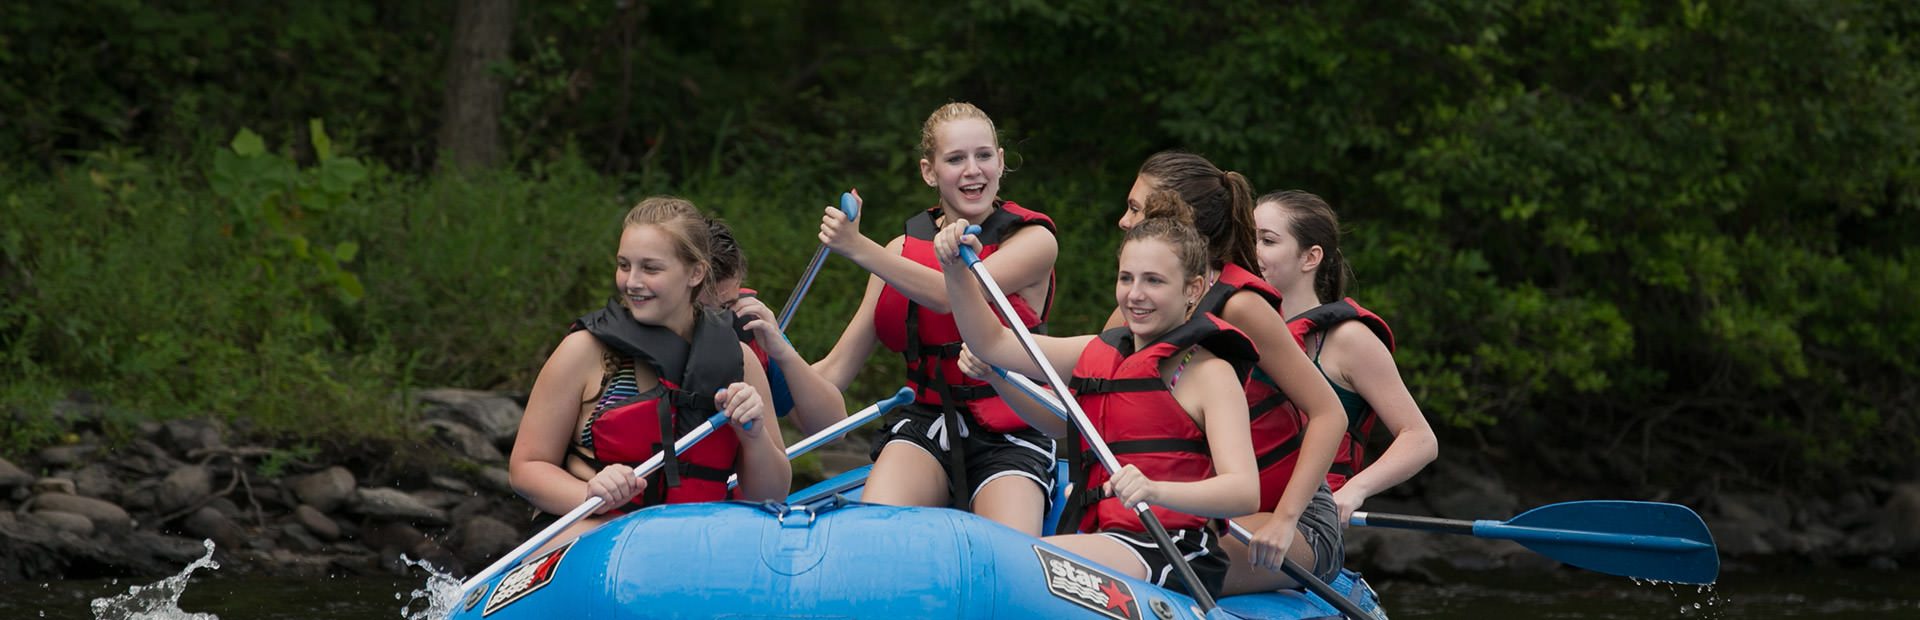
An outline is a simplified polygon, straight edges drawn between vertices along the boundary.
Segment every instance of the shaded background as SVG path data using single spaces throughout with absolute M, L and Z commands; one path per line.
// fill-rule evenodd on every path
M 1182 2 L 950 2 L 923 8 L 888 2 L 139 2 L 6 2 L 0 13 L 0 455 L 74 441 L 74 403 L 102 412 L 86 430 L 113 440 L 144 420 L 214 416 L 294 457 L 341 452 L 401 460 L 417 414 L 400 392 L 439 385 L 524 392 L 567 322 L 604 298 L 618 218 L 643 195 L 675 192 L 732 221 L 750 258 L 750 283 L 773 303 L 785 298 L 812 249 L 819 210 L 850 186 L 868 196 L 870 237 L 935 201 L 914 170 L 920 121 L 942 102 L 971 101 L 995 116 L 1012 166 L 1001 193 L 1062 223 L 1057 333 L 1091 332 L 1108 313 L 1116 221 L 1138 162 L 1161 148 L 1196 150 L 1266 190 L 1299 188 L 1326 196 L 1344 217 L 1356 298 L 1394 324 L 1407 383 L 1442 437 L 1442 459 L 1502 473 L 1536 489 L 1619 489 L 1617 494 L 1696 503 L 1722 493 L 1856 495 L 1877 506 L 1895 484 L 1920 478 L 1920 368 L 1920 261 L 1911 242 L 1920 221 L 1920 5 L 1910 2 Z M 824 355 L 856 305 L 865 273 L 834 258 L 799 312 L 791 336 L 805 355 Z M 870 402 L 897 387 L 899 360 L 879 354 L 849 400 Z

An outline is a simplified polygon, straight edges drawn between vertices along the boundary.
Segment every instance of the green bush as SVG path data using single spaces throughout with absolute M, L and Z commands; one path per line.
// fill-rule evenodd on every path
M 1002 194 L 1055 216 L 1063 233 L 1056 333 L 1091 332 L 1109 310 L 1113 224 L 1137 163 L 1159 148 L 1186 147 L 1247 175 L 1259 189 L 1304 188 L 1328 197 L 1346 219 L 1355 296 L 1395 324 L 1408 386 L 1451 441 L 1470 437 L 1551 471 L 1678 483 L 1702 471 L 1749 482 L 1815 481 L 1908 469 L 1920 451 L 1920 402 L 1914 391 L 1920 286 L 1910 242 L 1920 231 L 1920 69 L 1914 54 L 1920 11 L 1911 1 L 1560 4 L 1535 0 L 1367 3 L 960 2 L 933 6 L 732 1 L 520 3 L 502 124 L 514 167 L 466 178 L 427 177 L 450 16 L 446 7 L 349 2 L 327 11 L 267 6 L 216 10 L 118 2 L 32 3 L 0 10 L 0 110 L 0 184 L 7 208 L 0 218 L 0 343 L 9 415 L 47 411 L 46 399 L 81 388 L 173 410 L 282 415 L 323 402 L 339 424 L 394 433 L 407 415 L 386 397 L 413 384 L 525 389 L 566 322 L 602 299 L 615 218 L 642 195 L 676 192 L 733 221 L 751 258 L 750 285 L 782 302 L 812 251 L 819 208 L 856 186 L 871 205 L 865 232 L 879 239 L 933 199 L 913 171 L 920 120 L 945 100 L 974 100 L 994 115 L 1015 167 Z M 851 313 L 867 274 L 833 259 L 799 312 L 792 338 L 807 355 L 824 355 Z M 882 396 L 899 381 L 898 360 L 881 354 L 853 391 L 855 401 Z M 51 441 L 59 425 L 9 424 L 17 445 Z M 238 123 L 286 147 L 233 150 Z M 329 158 L 308 122 L 323 117 L 342 145 Z M 350 151 L 367 174 L 349 183 L 334 163 Z

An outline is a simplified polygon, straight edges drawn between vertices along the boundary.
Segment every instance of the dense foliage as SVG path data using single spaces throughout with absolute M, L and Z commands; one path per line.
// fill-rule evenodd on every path
M 1665 483 L 1701 475 L 1747 483 L 1902 470 L 1919 450 L 1920 258 L 1908 241 L 1920 228 L 1920 6 L 1909 2 L 1549 2 L 1533 0 L 1373 3 L 965 1 L 920 8 L 881 2 L 724 1 L 520 3 L 502 125 L 514 167 L 468 178 L 430 175 L 453 8 L 436 3 L 147 3 L 102 0 L 0 7 L 0 287 L 0 368 L 12 450 L 54 439 L 61 429 L 52 404 L 79 391 L 126 411 L 247 416 L 274 432 L 403 433 L 396 387 L 451 384 L 524 390 L 564 322 L 604 294 L 605 251 L 622 208 L 643 194 L 678 192 L 735 221 L 752 258 L 752 285 L 780 300 L 810 252 L 818 208 L 849 185 L 870 198 L 873 237 L 932 199 L 913 171 L 920 119 L 944 100 L 973 100 L 995 115 L 1016 170 L 1002 192 L 1063 222 L 1063 256 L 1110 256 L 1117 239 L 1111 227 L 1137 162 L 1162 147 L 1195 150 L 1248 175 L 1260 190 L 1301 187 L 1329 197 L 1347 220 L 1356 297 L 1394 322 L 1409 386 L 1455 447 L 1544 462 L 1553 473 Z M 821 277 L 793 333 L 804 352 L 823 354 L 851 312 L 863 274 L 839 261 Z M 1060 330 L 1090 330 L 1106 314 L 1110 262 L 1063 261 Z M 879 355 L 855 394 L 882 395 L 898 362 Z

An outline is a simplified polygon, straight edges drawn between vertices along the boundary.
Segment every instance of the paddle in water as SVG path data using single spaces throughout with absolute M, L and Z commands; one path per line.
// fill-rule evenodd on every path
M 1705 585 L 1716 581 L 1720 564 L 1715 543 L 1704 521 L 1692 510 L 1682 505 L 1654 502 L 1610 500 L 1589 500 L 1551 504 L 1532 509 L 1506 521 L 1486 520 L 1466 521 L 1417 516 L 1355 512 L 1350 522 L 1354 525 L 1418 530 L 1514 541 L 1529 549 L 1563 563 L 1603 573 L 1645 579 Z
M 465 599 L 474 587 L 483 584 L 554 538 L 565 529 L 589 515 L 604 504 L 605 500 L 598 496 L 592 496 L 572 510 L 491 565 L 462 584 L 459 599 Z M 728 422 L 725 411 L 716 413 L 676 441 L 673 447 L 674 453 L 683 453 Z M 665 453 L 658 452 L 634 470 L 634 477 L 643 478 L 659 470 L 663 465 Z
M 824 243 L 819 246 L 788 299 L 779 312 L 777 322 L 779 329 L 784 333 L 801 301 L 805 296 L 829 252 L 829 248 Z M 853 192 L 842 193 L 839 209 L 845 213 L 850 221 L 858 219 L 861 201 Z
M 993 371 L 1045 408 L 1061 417 L 1083 426 L 1083 434 L 1088 435 L 1088 442 L 1101 456 L 1103 465 L 1112 468 L 1111 454 L 1093 431 L 1086 429 L 1081 417 L 1077 417 L 1073 411 L 1068 409 L 1045 388 L 1036 384 L 1030 378 L 993 366 Z M 1359 606 L 1291 559 L 1285 559 L 1281 568 L 1283 573 L 1332 606 L 1343 615 L 1353 620 L 1368 620 L 1376 617 Z M 1243 526 L 1229 520 L 1230 533 L 1244 543 L 1251 543 L 1251 534 Z M 1058 381 L 1057 377 L 1049 377 L 1049 381 Z M 1066 402 L 1076 402 L 1069 398 Z

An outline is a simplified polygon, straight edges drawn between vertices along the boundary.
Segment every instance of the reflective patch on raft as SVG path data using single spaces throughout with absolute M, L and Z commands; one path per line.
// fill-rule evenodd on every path
M 486 588 L 477 588 L 470 592 L 467 596 L 462 606 L 462 611 L 471 611 L 483 597 L 486 593 Z
M 564 546 L 508 572 L 494 589 L 482 613 L 483 618 L 506 606 L 551 583 L 559 565 L 567 552 L 574 544 L 570 542 Z
M 1047 579 L 1048 590 L 1056 597 L 1072 602 L 1108 617 L 1120 620 L 1141 620 L 1140 608 L 1129 586 L 1115 577 L 1036 545 L 1033 548 L 1038 556 Z

